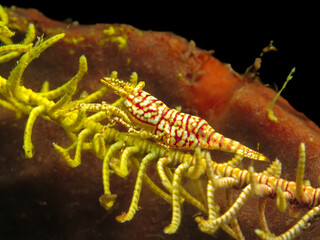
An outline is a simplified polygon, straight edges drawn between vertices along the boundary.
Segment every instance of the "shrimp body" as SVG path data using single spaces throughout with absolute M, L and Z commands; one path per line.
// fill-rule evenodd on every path
M 263 161 L 268 161 L 267 157 L 245 146 L 234 140 L 225 137 L 216 131 L 209 125 L 207 121 L 199 117 L 180 112 L 167 106 L 161 101 L 150 94 L 142 90 L 144 86 L 144 82 L 140 82 L 135 86 L 117 79 L 111 78 L 104 78 L 102 82 L 113 89 L 119 95 L 123 98 L 123 106 L 129 118 L 135 125 L 151 134 L 157 141 L 166 146 L 172 148 L 176 148 L 189 150 L 193 150 L 199 147 L 203 149 L 215 149 L 235 153 L 253 159 Z

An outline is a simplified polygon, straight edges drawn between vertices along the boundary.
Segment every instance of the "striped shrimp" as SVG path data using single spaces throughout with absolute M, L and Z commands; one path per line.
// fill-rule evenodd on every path
M 154 138 L 159 144 L 171 148 L 176 148 L 189 150 L 193 150 L 199 147 L 203 149 L 217 149 L 227 152 L 231 152 L 249 158 L 262 161 L 268 161 L 267 157 L 241 144 L 237 141 L 225 137 L 216 131 L 209 125 L 207 121 L 199 117 L 180 112 L 167 106 L 161 101 L 150 94 L 142 90 L 145 85 L 143 81 L 137 82 L 137 74 L 133 73 L 131 77 L 131 84 L 113 77 L 106 77 L 100 81 L 115 91 L 115 93 L 122 97 L 122 108 L 130 120 L 130 122 L 126 121 L 131 130 L 141 135 L 147 133 L 147 136 Z M 98 110 L 97 104 L 94 109 Z M 135 129 L 140 128 L 140 131 Z M 123 117 L 121 120 L 124 121 Z

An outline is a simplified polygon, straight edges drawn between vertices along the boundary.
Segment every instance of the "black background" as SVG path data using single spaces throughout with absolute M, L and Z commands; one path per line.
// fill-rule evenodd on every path
M 230 1 L 224 3 L 211 1 L 193 1 L 189 3 L 174 1 L 169 2 L 159 1 L 150 1 L 143 3 L 132 1 L 128 3 L 124 1 L 111 2 L 106 0 L 102 1 L 45 1 L 39 2 L 10 0 L 12 1 L 0 1 L 2 5 L 9 6 L 13 5 L 25 8 L 36 8 L 50 18 L 63 21 L 69 18 L 82 24 L 109 23 L 126 23 L 143 30 L 166 31 L 173 32 L 189 40 L 194 40 L 199 48 L 210 50 L 214 50 L 214 56 L 223 62 L 231 64 L 232 68 L 241 74 L 258 57 L 262 49 L 272 40 L 279 51 L 267 54 L 262 58 L 261 78 L 263 82 L 273 88 L 280 88 L 292 68 L 296 66 L 296 73 L 282 94 L 297 110 L 302 112 L 319 125 L 320 124 L 319 103 L 320 75 L 319 70 L 319 39 L 320 22 L 317 11 L 317 6 L 300 2 L 287 4 L 281 1 L 274 3 L 269 1 L 265 3 L 260 1 L 258 7 L 257 3 L 244 5 L 243 1 L 235 4 Z

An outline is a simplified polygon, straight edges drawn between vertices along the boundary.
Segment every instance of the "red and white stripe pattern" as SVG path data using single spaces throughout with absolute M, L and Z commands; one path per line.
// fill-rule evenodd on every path
M 309 208 L 312 208 L 320 204 L 320 188 L 314 188 L 310 186 L 303 185 L 302 188 L 303 194 L 306 196 L 302 199 L 297 199 L 295 193 L 297 184 L 293 181 L 288 181 L 281 178 L 277 178 L 273 176 L 268 176 L 262 173 L 254 173 L 253 177 L 256 179 L 257 183 L 266 186 L 263 193 L 264 197 L 275 197 L 277 188 L 280 188 L 284 191 L 286 199 L 292 204 L 299 204 Z M 234 184 L 232 187 L 241 188 L 251 183 L 250 182 L 249 171 L 244 169 L 235 168 L 214 162 L 212 161 L 211 163 L 213 171 L 213 174 L 218 176 L 222 178 L 232 178 L 236 180 L 238 184 Z
M 193 150 L 199 146 L 204 149 L 218 149 L 223 151 L 235 153 L 249 158 L 264 161 L 268 161 L 268 158 L 261 154 L 241 144 L 218 133 L 209 125 L 207 121 L 199 117 L 180 112 L 174 109 L 167 107 L 164 103 L 145 91 L 139 89 L 126 96 L 123 103 L 129 113 L 129 117 L 132 121 L 145 130 L 150 131 L 157 139 L 167 146 L 176 148 Z

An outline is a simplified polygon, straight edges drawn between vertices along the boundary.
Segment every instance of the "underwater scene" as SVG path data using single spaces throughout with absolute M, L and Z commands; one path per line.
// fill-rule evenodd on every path
M 77 22 L 52 20 L 36 9 L 0 6 L 0 193 L 0 239 L 170 239 L 320 239 L 320 193 L 319 182 L 320 160 L 320 128 L 302 113 L 297 110 L 281 95 L 296 76 L 296 67 L 290 68 L 277 90 L 264 83 L 259 73 L 265 57 L 278 49 L 272 40 L 259 51 L 255 59 L 240 75 L 231 66 L 216 58 L 214 52 L 197 47 L 195 42 L 171 32 L 144 30 L 125 24 L 81 24 Z

